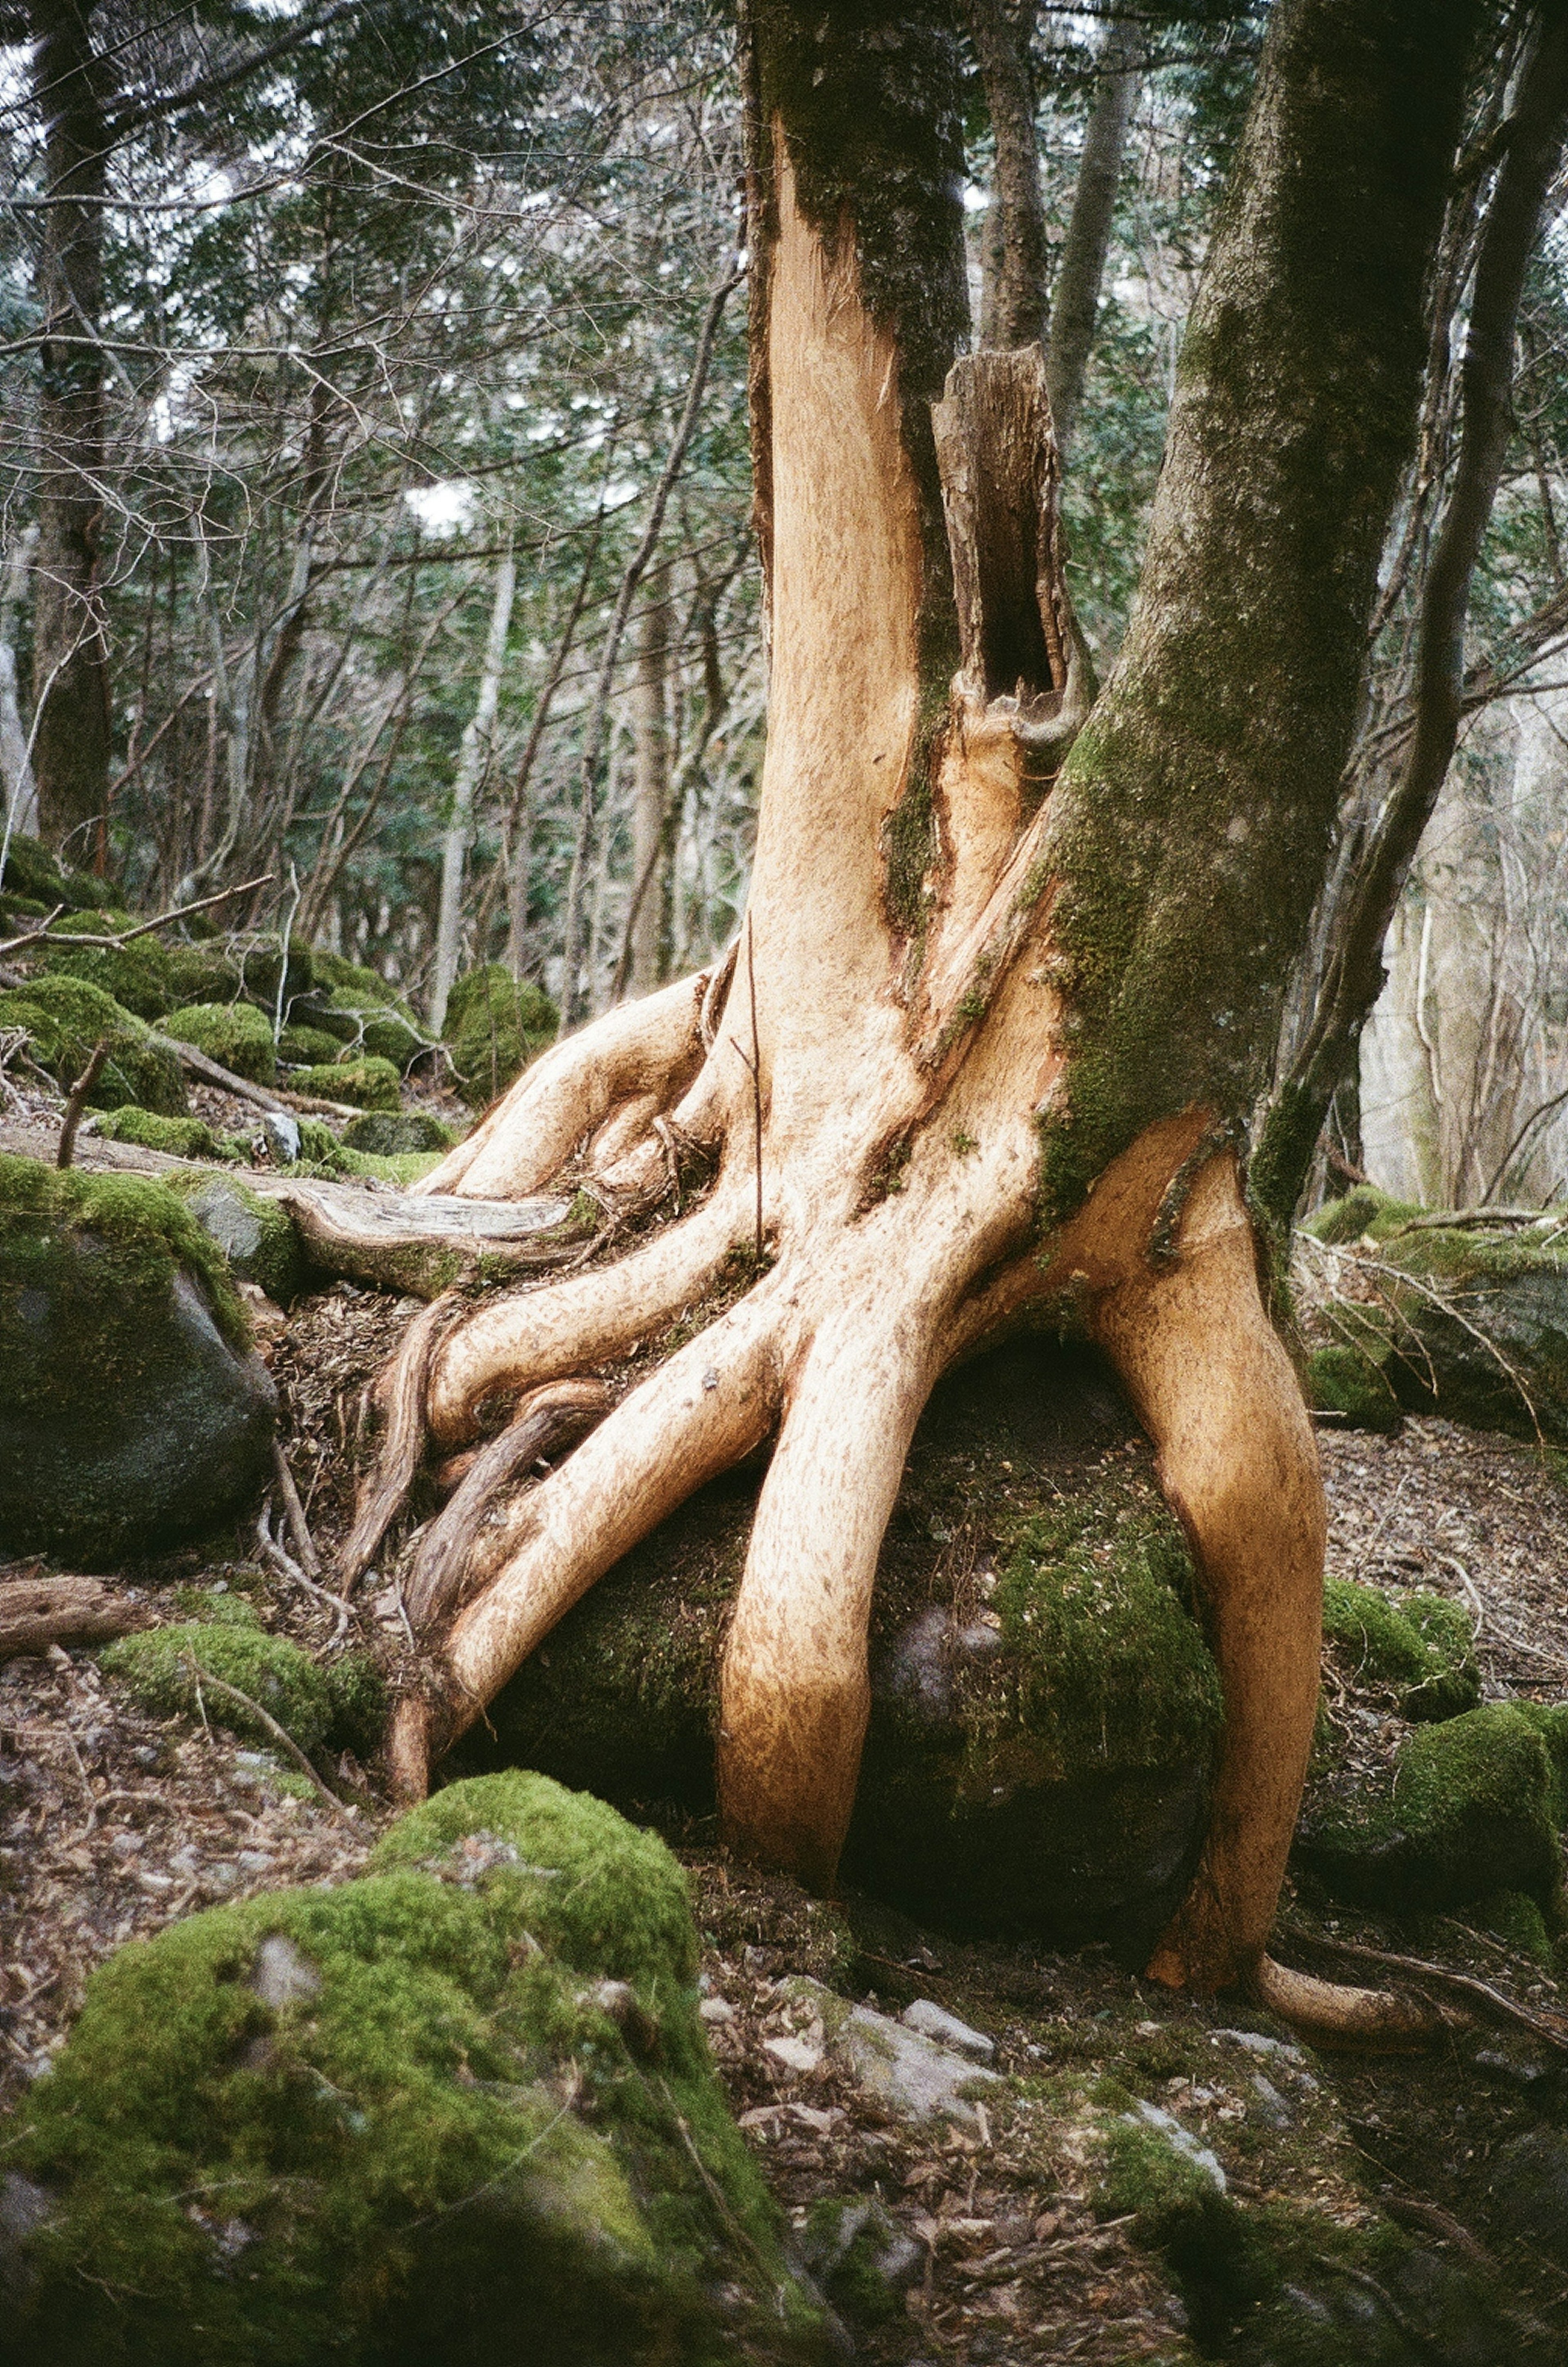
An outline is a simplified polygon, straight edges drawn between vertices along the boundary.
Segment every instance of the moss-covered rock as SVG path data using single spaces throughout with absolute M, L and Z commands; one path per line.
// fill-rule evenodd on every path
M 95 1120 L 93 1131 L 101 1139 L 132 1144 L 191 1161 L 221 1157 L 219 1138 L 206 1122 L 193 1116 L 173 1117 L 145 1110 L 134 1104 L 127 1104 Z
M 169 1009 L 231 1002 L 244 998 L 242 969 L 222 941 L 175 945 L 168 947 Z
M 169 1007 L 171 979 L 169 957 L 153 934 L 144 934 L 121 946 L 84 946 L 73 949 L 69 945 L 52 942 L 39 954 L 39 965 L 49 973 L 84 979 L 103 990 L 137 1016 L 151 1021 Z M 91 910 L 63 916 L 51 926 L 51 940 L 62 940 L 77 934 L 108 935 L 125 933 L 137 925 L 126 912 Z
M 1386 1342 L 1380 1356 L 1361 1345 L 1340 1342 L 1314 1349 L 1308 1359 L 1307 1387 L 1311 1403 L 1320 1411 L 1337 1416 L 1341 1427 L 1386 1433 L 1395 1432 L 1403 1425 L 1403 1410 L 1383 1368 L 1388 1354 Z
M 287 1308 L 304 1287 L 309 1267 L 300 1236 L 288 1210 L 273 1196 L 254 1190 L 237 1176 L 180 1175 L 170 1178 L 171 1188 L 178 1194 L 205 1237 L 216 1246 L 232 1274 L 257 1285 L 278 1305 Z
M 398 1069 L 389 1060 L 368 1057 L 309 1069 L 297 1080 L 300 1092 L 346 1104 L 369 1111 L 396 1112 L 400 1106 L 400 1082 Z
M 1487 1897 L 1502 1888 L 1519 1892 L 1550 1908 L 1561 1886 L 1564 1767 L 1568 1764 L 1568 1708 L 1491 1703 L 1447 1722 L 1416 1730 L 1398 1749 L 1390 1780 L 1370 1784 L 1332 1778 L 1311 1788 L 1296 1853 L 1338 1896 L 1356 1903 L 1393 1909 L 1444 1908 Z
M 203 1531 L 246 1502 L 270 1464 L 275 1400 L 265 1369 L 247 1351 L 247 1327 L 220 1256 L 174 1193 L 146 1178 L 56 1171 L 28 1160 L 0 1158 L 0 1547 L 12 1552 L 44 1550 L 96 1566 Z
M 7 893 L 25 898 L 49 912 L 62 904 L 77 909 L 96 909 L 102 901 L 106 882 L 88 874 L 65 870 L 37 838 L 19 832 L 13 834 L 6 848 L 4 871 L 0 883 Z
M 1525 1438 L 1568 1443 L 1568 1251 L 1556 1244 L 1556 1218 L 1546 1218 L 1540 1227 L 1509 1232 L 1426 1227 L 1388 1234 L 1380 1254 L 1411 1278 L 1393 1290 L 1405 1331 L 1397 1336 L 1386 1368 L 1403 1404 L 1414 1410 L 1438 1411 L 1450 1419 Z
M 1374 1185 L 1358 1185 L 1342 1196 L 1328 1201 L 1303 1222 L 1302 1229 L 1326 1244 L 1340 1246 L 1369 1237 L 1376 1242 L 1389 1233 L 1402 1229 L 1420 1211 L 1415 1205 L 1399 1201 Z
M 930 1920 L 1063 1945 L 1100 1937 L 1136 1962 L 1175 1904 L 1201 1840 L 1220 1704 L 1215 1669 L 1186 1600 L 1190 1576 L 1184 1545 L 1154 1482 L 1151 1455 L 1128 1409 L 1097 1360 L 1030 1342 L 981 1360 L 942 1384 L 919 1428 L 885 1546 L 872 1618 L 872 1712 L 844 1868 L 847 1879 Z M 715 1482 L 596 1585 L 491 1708 L 497 1741 L 470 1737 L 472 1764 L 509 1754 L 627 1804 L 711 1806 L 717 1657 L 756 1500 L 755 1470 Z
M 304 1067 L 321 1065 L 334 1061 L 338 1056 L 339 1041 L 333 1036 L 314 1025 L 291 1024 L 283 1028 L 277 1039 L 277 1056 L 289 1065 Z
M 457 1138 L 452 1128 L 430 1113 L 423 1111 L 400 1111 L 396 1114 L 371 1111 L 350 1121 L 344 1128 L 342 1142 L 351 1150 L 380 1158 L 450 1150 Z
M 1325 1639 L 1337 1649 L 1352 1683 L 1389 1687 L 1395 1692 L 1401 1715 L 1408 1719 L 1436 1721 L 1459 1716 L 1480 1704 L 1481 1678 L 1474 1652 L 1474 1622 L 1462 1605 L 1445 1597 L 1426 1591 L 1407 1593 L 1395 1602 L 1377 1589 L 1331 1578 L 1325 1585 L 1324 1626 Z
M 101 1657 L 104 1669 L 124 1682 L 139 1706 L 158 1716 L 207 1713 L 210 1720 L 265 1746 L 273 1739 L 265 1725 L 242 1704 L 222 1696 L 201 1696 L 203 1676 L 236 1688 L 276 1721 L 309 1757 L 315 1757 L 330 1744 L 346 1745 L 366 1757 L 377 1747 L 386 1719 L 386 1689 L 373 1663 L 359 1654 L 320 1664 L 289 1639 L 265 1631 L 254 1608 L 241 1597 L 220 1597 L 200 1619 L 135 1633 L 108 1647 Z
M 248 2367 L 333 2358 L 350 2367 L 479 2367 L 529 2354 L 564 2367 L 703 2367 L 824 2358 L 821 2319 L 785 2268 L 776 2213 L 723 2102 L 696 2014 L 694 1936 L 681 1872 L 660 1842 L 536 1775 L 451 1786 L 390 1830 L 364 1878 L 337 1888 L 283 1891 L 205 1913 L 120 1950 L 91 1980 L 81 2016 L 53 2070 L 31 2088 L 9 2159 L 39 2196 L 38 2220 L 11 2259 L 17 2367 Z
M 0 994 L 0 1026 L 26 1028 L 33 1058 L 64 1091 L 82 1074 L 97 1042 L 107 1037 L 110 1051 L 87 1100 L 94 1108 L 113 1109 L 131 1103 L 168 1116 L 185 1115 L 188 1104 L 178 1061 L 132 1014 L 86 980 L 42 974 Z
M 452 990 L 444 1033 L 457 1084 L 465 1099 L 476 1107 L 492 1101 L 538 1053 L 555 1040 L 560 1022 L 557 1007 L 537 985 L 517 983 L 502 963 L 486 965 L 458 980 Z
M 170 1012 L 163 1021 L 163 1032 L 177 1041 L 189 1044 L 237 1075 L 257 1084 L 270 1084 L 276 1077 L 276 1057 L 271 1025 L 264 1012 L 247 1002 L 191 1005 Z
M 432 1042 L 421 1028 L 411 1009 L 378 974 L 338 957 L 319 953 L 316 957 L 317 986 L 314 993 L 292 1006 L 291 1017 L 332 1036 L 355 1057 L 367 1054 L 389 1059 L 401 1070 Z

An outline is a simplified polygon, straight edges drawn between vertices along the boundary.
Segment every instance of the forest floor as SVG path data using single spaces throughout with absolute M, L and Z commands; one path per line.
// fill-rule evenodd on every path
M 1568 1999 L 1541 1965 L 1451 1917 L 1395 1923 L 1336 1908 L 1304 1882 L 1286 1899 L 1284 1922 L 1317 1938 L 1410 1953 L 1481 1978 L 1540 2027 L 1499 2011 L 1418 2059 L 1303 2056 L 1279 2025 L 1234 1999 L 1181 1999 L 1117 1968 L 1102 1950 L 1067 1956 L 958 1940 L 854 1897 L 830 1918 L 786 1884 L 763 1884 L 729 1863 L 706 1827 L 671 1832 L 694 1880 L 714 2052 L 738 2112 L 781 2203 L 801 2230 L 825 2198 L 875 2196 L 919 2248 L 919 2267 L 893 2314 L 856 2334 L 856 2357 L 884 2366 L 1192 2359 L 1190 2314 L 1204 2304 L 1105 2202 L 1089 2112 L 1110 2095 L 1169 2112 L 1219 2160 L 1236 2197 L 1313 2207 L 1326 2237 L 1312 2307 L 1411 2334 L 1410 2359 L 1510 2355 L 1432 2345 L 1402 2299 L 1362 2267 L 1337 2267 L 1330 2236 L 1385 2216 L 1418 2235 L 1428 2259 L 1495 2266 L 1518 2313 L 1518 2357 L 1568 2356 L 1568 2275 L 1520 2236 L 1494 2195 L 1490 2166 L 1507 2139 L 1568 2112 Z M 209 1902 L 352 1874 L 391 1815 L 372 1772 L 345 1758 L 331 1772 L 343 1806 L 286 1794 L 268 1755 L 240 1746 L 219 1722 L 149 1718 L 80 1650 L 0 1667 L 0 2123 L 68 2033 L 88 1974 L 109 1951 Z M 1332 1513 L 1329 1570 L 1397 1593 L 1417 1584 L 1463 1599 L 1481 1618 L 1479 1650 L 1487 1698 L 1568 1694 L 1568 1495 L 1537 1454 L 1511 1442 L 1413 1419 L 1395 1438 L 1322 1433 Z M 267 1351 L 282 1401 L 287 1448 L 316 1542 L 328 1559 L 349 1521 L 364 1387 L 416 1308 L 342 1283 L 301 1302 Z M 897 2016 L 916 1998 L 933 1999 L 992 2039 L 1005 2084 L 962 2126 L 915 2125 L 889 2111 L 824 2044 L 804 1975 Z M 217 1557 L 193 1549 L 125 1570 L 122 1588 L 164 1616 L 176 1587 L 243 1588 L 268 1626 L 319 1654 L 333 1648 L 334 1615 L 255 1560 L 254 1532 L 236 1530 Z M 1327 1706 L 1368 1764 L 1391 1751 L 1399 1724 L 1343 1670 L 1328 1669 Z M 371 1574 L 359 1593 L 350 1639 L 394 1671 L 411 1645 L 397 1591 Z

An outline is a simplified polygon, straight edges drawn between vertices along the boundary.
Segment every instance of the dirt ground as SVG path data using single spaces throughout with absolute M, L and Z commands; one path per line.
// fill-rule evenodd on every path
M 959 1942 L 853 1897 L 829 1911 L 731 1866 L 706 1829 L 672 1833 L 691 1871 L 704 1946 L 710 2039 L 742 2125 L 801 2235 L 824 2198 L 875 2196 L 919 2248 L 917 2268 L 886 2322 L 856 2328 L 856 2356 L 874 2364 L 1191 2360 L 1193 2290 L 1103 2202 L 1094 2131 L 1115 2101 L 1168 2111 L 1219 2160 L 1237 2198 L 1308 2207 L 1323 2228 L 1322 2289 L 1410 2333 L 1410 2358 L 1438 2356 L 1403 2303 L 1362 2270 L 1337 2266 L 1333 2237 L 1382 2215 L 1416 2233 L 1431 2259 L 1497 2264 L 1520 2315 L 1517 2357 L 1568 2356 L 1568 2277 L 1496 2223 L 1488 2165 L 1510 2134 L 1562 2118 L 1568 2003 L 1541 1965 L 1450 1917 L 1377 1926 L 1294 1886 L 1283 1916 L 1303 1936 L 1410 1952 L 1485 1980 L 1506 2005 L 1419 2061 L 1337 2059 L 1266 2050 L 1290 2034 L 1235 2000 L 1180 2000 L 1115 1968 L 1102 1950 L 1066 1958 Z M 107 1952 L 203 1905 L 287 1884 L 334 1882 L 354 1872 L 389 1815 L 374 1773 L 345 1758 L 331 1772 L 339 1805 L 281 1793 L 266 1755 L 241 1746 L 216 1718 L 159 1722 L 139 1713 L 85 1650 L 0 1667 L 0 2116 L 67 2036 L 87 1976 Z M 1397 1438 L 1322 1433 L 1332 1513 L 1330 1571 L 1400 1592 L 1417 1584 L 1461 1598 L 1477 1615 L 1486 1694 L 1559 1699 L 1568 1691 L 1568 1497 L 1539 1454 L 1433 1420 L 1411 1420 Z M 270 1349 L 292 1469 L 324 1559 L 349 1520 L 364 1387 L 413 1308 L 343 1283 L 303 1302 Z M 895 2015 L 917 1997 L 935 2000 L 991 2037 L 1009 2084 L 969 2128 L 917 2128 L 891 2114 L 829 2048 L 811 2062 L 811 2007 L 789 1984 L 804 1972 Z M 372 1648 L 393 1677 L 411 1645 L 396 1587 L 373 1574 L 341 1639 L 335 1613 L 268 1564 L 251 1524 L 205 1553 L 192 1550 L 124 1571 L 123 1591 L 163 1614 L 176 1586 L 243 1585 L 269 1625 L 316 1652 Z M 1330 1714 L 1355 1723 L 1367 1758 L 1391 1748 L 1396 1723 L 1331 1668 Z

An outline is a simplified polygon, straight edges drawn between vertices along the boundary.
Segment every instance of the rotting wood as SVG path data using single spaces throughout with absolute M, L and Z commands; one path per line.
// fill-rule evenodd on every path
M 151 1614 L 145 1606 L 112 1593 L 96 1579 L 79 1575 L 59 1575 L 0 1583 L 0 1660 L 43 1654 L 53 1645 L 101 1643 L 151 1624 Z

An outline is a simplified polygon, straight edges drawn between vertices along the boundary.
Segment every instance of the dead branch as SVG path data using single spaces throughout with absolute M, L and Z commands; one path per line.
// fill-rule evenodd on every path
M 321 1576 L 321 1563 L 312 1537 L 287 1455 L 280 1442 L 274 1439 L 273 1460 L 284 1512 L 299 1564 L 309 1578 L 315 1580 Z
M 110 1050 L 110 1039 L 106 1036 L 98 1039 L 85 1068 L 68 1091 L 56 1156 L 56 1167 L 62 1171 L 69 1169 L 73 1162 L 77 1131 L 88 1095 L 96 1083 Z
M 96 1579 L 73 1574 L 0 1583 L 0 1660 L 43 1654 L 51 1646 L 104 1642 L 149 1624 L 150 1614 L 144 1606 L 113 1595 Z
M 242 1078 L 197 1048 L 152 1030 L 153 1040 L 176 1057 L 186 1070 L 200 1080 L 265 1110 L 288 1109 L 347 1118 L 356 1117 L 364 1114 L 357 1106 L 276 1088 L 265 1088 Z
M 68 934 L 58 936 L 51 934 L 53 923 L 66 908 L 61 907 L 28 932 L 0 944 L 0 957 L 28 949 L 40 943 L 60 945 L 72 949 L 83 947 L 117 948 L 180 920 L 268 885 L 276 876 L 270 872 L 197 901 L 179 905 L 125 931 L 112 934 Z
M 245 1709 L 311 1784 L 319 1795 L 334 1815 L 347 1822 L 354 1812 L 333 1792 L 303 1750 L 283 1727 L 245 1692 L 201 1668 L 190 1655 L 184 1655 L 183 1663 L 199 1693 L 209 1693 Z

